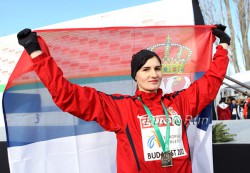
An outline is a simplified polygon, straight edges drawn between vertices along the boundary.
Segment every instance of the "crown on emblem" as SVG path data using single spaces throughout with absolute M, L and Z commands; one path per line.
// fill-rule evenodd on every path
M 173 43 L 169 42 L 171 41 L 171 38 L 168 34 L 166 37 L 166 42 L 161 44 L 157 44 L 147 48 L 148 50 L 155 51 L 156 49 L 164 46 L 164 54 L 162 60 L 162 73 L 165 74 L 174 74 L 183 73 L 186 63 L 189 61 L 192 54 L 192 50 L 189 48 L 180 44 Z M 173 53 L 171 55 L 171 52 L 176 52 L 175 54 Z

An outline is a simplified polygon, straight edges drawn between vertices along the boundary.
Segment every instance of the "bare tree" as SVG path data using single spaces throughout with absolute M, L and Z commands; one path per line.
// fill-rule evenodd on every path
M 233 63 L 234 68 L 236 73 L 240 72 L 239 71 L 239 67 L 237 59 L 236 49 L 235 42 L 235 33 L 233 25 L 231 10 L 229 3 L 229 0 L 224 0 L 226 10 L 225 11 L 227 14 L 227 18 L 228 26 L 230 31 L 231 39 L 231 44 L 229 48 L 231 52 L 231 56 Z
M 235 0 L 233 1 L 237 4 L 238 14 L 238 18 L 241 34 L 242 38 L 238 37 L 239 42 L 243 44 L 241 44 L 241 49 L 242 49 L 245 62 L 245 66 L 246 70 L 250 70 L 250 51 L 249 44 L 248 40 L 250 39 L 249 37 L 249 33 L 250 15 L 250 4 L 249 0 Z
M 200 7 L 206 24 L 216 24 L 221 23 L 228 26 L 227 30 L 231 37 L 231 43 L 229 51 L 230 62 L 233 66 L 234 70 L 236 73 L 241 71 L 250 70 L 250 58 L 249 39 L 250 35 L 249 31 L 250 11 L 250 4 L 249 0 L 232 0 L 234 1 L 226 0 L 199 0 Z

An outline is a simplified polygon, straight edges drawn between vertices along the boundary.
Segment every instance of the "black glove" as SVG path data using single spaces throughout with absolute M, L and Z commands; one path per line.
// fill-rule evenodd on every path
M 37 37 L 37 33 L 36 32 L 32 32 L 31 29 L 26 29 L 28 28 L 24 29 L 17 34 L 18 42 L 20 45 L 24 47 L 26 51 L 30 54 L 35 51 L 37 50 L 41 50 Z
M 227 43 L 229 46 L 230 44 L 231 39 L 229 35 L 228 35 L 224 32 L 226 28 L 226 26 L 219 24 L 220 25 L 216 25 L 215 24 L 216 28 L 212 28 L 213 32 L 212 33 L 217 37 L 221 40 L 220 41 L 219 43 Z

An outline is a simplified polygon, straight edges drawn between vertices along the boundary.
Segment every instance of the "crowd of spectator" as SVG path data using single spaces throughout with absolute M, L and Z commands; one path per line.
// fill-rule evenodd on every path
M 228 97 L 226 98 L 221 98 L 221 99 L 216 109 L 217 109 L 218 120 L 229 120 L 246 119 L 250 119 L 250 97 L 242 98 Z

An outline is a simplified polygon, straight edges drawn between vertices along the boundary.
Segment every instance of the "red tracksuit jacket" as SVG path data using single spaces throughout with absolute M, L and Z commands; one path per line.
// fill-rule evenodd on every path
M 157 93 L 148 93 L 137 91 L 134 96 L 116 94 L 110 95 L 97 91 L 93 88 L 80 86 L 75 84 L 72 84 L 64 78 L 61 70 L 56 64 L 52 57 L 44 53 L 32 60 L 34 69 L 44 84 L 51 94 L 54 101 L 62 110 L 87 121 L 96 121 L 105 129 L 116 133 L 117 139 L 117 173 L 135 173 L 139 172 L 144 173 L 164 173 L 168 172 L 175 173 L 191 173 L 192 171 L 188 142 L 184 125 L 185 116 L 190 115 L 194 117 L 207 105 L 215 98 L 225 75 L 228 63 L 227 51 L 223 47 L 219 45 L 209 68 L 200 80 L 196 81 L 187 89 L 162 96 L 162 91 L 160 88 Z M 162 100 L 168 110 L 170 126 L 170 147 L 173 157 L 173 167 L 161 167 L 160 154 L 162 150 L 156 135 L 143 107 L 141 102 L 137 98 L 139 95 L 148 107 L 154 116 L 157 123 L 164 137 L 166 126 L 166 118 L 160 101 Z

